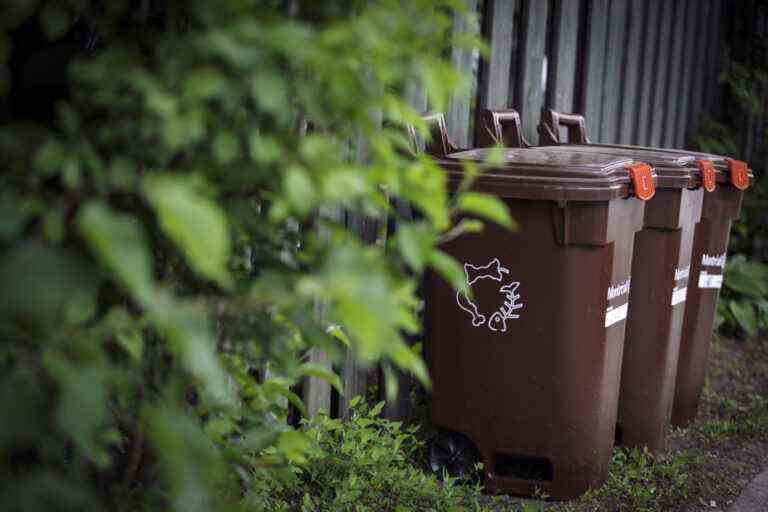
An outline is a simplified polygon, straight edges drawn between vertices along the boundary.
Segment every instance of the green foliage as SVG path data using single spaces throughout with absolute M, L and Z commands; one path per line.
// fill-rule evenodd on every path
M 0 438 L 0 502 L 9 510 L 173 509 L 186 511 L 241 508 L 243 488 L 253 504 L 269 500 L 268 489 L 293 503 L 295 484 L 308 491 L 307 510 L 334 488 L 339 505 L 402 492 L 400 511 L 426 504 L 445 511 L 460 492 L 450 485 L 443 488 L 405 463 L 404 446 L 411 446 L 413 434 L 370 416 L 345 427 L 327 417 L 299 430 L 287 424 L 292 410 L 305 411 L 294 387 L 306 376 L 326 379 L 340 391 L 340 377 L 303 359 L 308 349 L 320 348 L 338 363 L 348 348 L 363 362 L 399 368 L 430 384 L 423 360 L 404 338 L 419 333 L 417 284 L 428 267 L 460 285 L 460 265 L 436 247 L 442 241 L 482 226 L 474 219 L 451 228 L 461 211 L 509 227 L 513 224 L 502 204 L 484 195 L 447 191 L 445 175 L 428 157 L 409 154 L 404 125 L 428 131 L 404 97 L 408 86 L 424 87 L 435 109 L 442 109 L 464 82 L 446 59 L 450 45 L 479 43 L 452 39 L 451 25 L 460 1 L 425 1 L 104 2 L 72 0 L 61 2 L 11 2 L 0 18 L 0 152 L 3 156 L 0 195 L 0 333 L 0 414 L 5 419 Z M 380 224 L 380 243 L 371 245 L 344 224 L 342 211 Z M 395 200 L 411 203 L 418 219 L 399 218 L 391 205 Z M 392 220 L 400 227 L 385 241 Z
M 756 335 L 758 331 L 768 328 L 768 266 L 761 263 L 746 260 L 744 255 L 739 254 L 731 258 L 726 265 L 724 284 L 721 300 L 718 304 L 717 315 L 717 322 L 720 327 L 730 333 L 742 332 L 751 337 Z
M 477 489 L 460 486 L 450 479 L 440 483 L 436 477 L 413 465 L 423 444 L 415 435 L 417 426 L 405 428 L 401 423 L 379 419 L 383 401 L 370 409 L 357 396 L 353 401 L 352 415 L 348 422 L 321 415 L 304 424 L 310 443 L 305 459 L 300 464 L 280 469 L 278 479 L 263 469 L 255 469 L 250 476 L 245 503 L 250 509 L 260 511 L 298 510 L 315 511 L 376 511 L 380 510 L 407 511 L 473 511 L 482 509 L 476 500 Z
M 644 511 L 665 510 L 688 497 L 690 483 L 688 477 L 691 467 L 699 463 L 698 458 L 684 453 L 654 456 L 646 449 L 614 449 L 608 480 L 599 490 L 589 491 L 581 497 L 580 501 L 588 503 L 596 499 L 605 504 L 612 510 L 621 511 Z

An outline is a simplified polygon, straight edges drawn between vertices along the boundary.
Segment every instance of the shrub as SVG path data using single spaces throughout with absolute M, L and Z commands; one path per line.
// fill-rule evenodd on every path
M 370 409 L 358 399 L 353 399 L 353 414 L 347 422 L 321 415 L 304 424 L 312 446 L 302 464 L 284 468 L 281 479 L 277 479 L 263 470 L 255 470 L 249 485 L 251 491 L 245 502 L 258 510 L 357 511 L 448 511 L 479 510 L 477 488 L 458 486 L 450 477 L 441 482 L 433 475 L 423 472 L 416 463 L 423 444 L 415 437 L 417 426 L 405 427 L 400 423 L 378 418 L 383 402 Z
M 417 281 L 428 266 L 458 284 L 462 273 L 458 264 L 435 247 L 438 241 L 461 231 L 450 228 L 463 194 L 449 198 L 443 172 L 428 159 L 411 157 L 404 125 L 412 123 L 424 134 L 427 129 L 405 99 L 408 86 L 423 87 L 435 108 L 441 108 L 463 82 L 444 57 L 450 44 L 454 1 L 237 1 L 197 2 L 72 0 L 43 2 L 19 0 L 7 3 L 0 19 L 0 148 L 3 166 L 0 208 L 0 334 L 0 417 L 0 501 L 7 510 L 39 510 L 175 508 L 182 511 L 227 509 L 238 503 L 254 467 L 278 475 L 280 467 L 312 457 L 312 437 L 285 424 L 290 405 L 304 409 L 291 388 L 305 376 L 323 377 L 338 387 L 338 376 L 305 360 L 306 350 L 319 347 L 336 362 L 348 347 L 360 361 L 400 367 L 429 384 L 424 362 L 403 338 L 419 332 Z M 343 222 L 344 216 L 400 226 L 396 234 L 380 246 L 371 246 Z M 488 198 L 491 209 L 474 208 L 472 213 L 509 224 L 504 207 Z M 397 218 L 392 201 L 410 204 L 417 215 Z

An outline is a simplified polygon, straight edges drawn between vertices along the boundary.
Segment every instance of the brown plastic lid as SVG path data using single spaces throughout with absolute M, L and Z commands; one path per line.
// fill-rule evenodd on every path
M 571 144 L 562 144 L 555 146 L 542 146 L 548 150 L 609 155 L 634 159 L 648 163 L 653 167 L 657 175 L 656 185 L 660 188 L 699 188 L 702 184 L 701 169 L 697 166 L 695 157 L 687 154 L 675 154 L 663 151 L 657 151 L 648 149 L 592 144 L 585 145 Z
M 485 164 L 493 149 L 482 148 L 453 153 L 437 161 L 448 171 L 449 178 L 454 184 L 463 178 L 464 172 L 461 163 L 470 161 L 481 165 L 482 172 L 474 184 L 476 189 L 502 197 L 525 199 L 592 201 L 635 196 L 641 199 L 649 199 L 654 193 L 656 176 L 651 167 L 631 159 L 598 153 L 557 151 L 549 148 L 508 148 L 502 150 L 502 164 Z

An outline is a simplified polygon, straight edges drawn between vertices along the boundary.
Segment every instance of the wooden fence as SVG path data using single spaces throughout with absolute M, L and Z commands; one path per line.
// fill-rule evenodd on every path
M 704 112 L 717 112 L 719 57 L 721 50 L 723 0 L 464 0 L 469 9 L 477 13 L 480 23 L 475 26 L 458 17 L 453 30 L 480 33 L 492 49 L 487 60 L 480 59 L 477 51 L 455 49 L 451 56 L 454 66 L 472 76 L 471 96 L 454 99 L 446 116 L 450 136 L 457 147 L 471 147 L 475 141 L 476 120 L 481 108 L 516 108 L 520 113 L 525 137 L 532 145 L 538 142 L 536 127 L 542 108 L 581 113 L 586 116 L 588 137 L 593 141 L 667 147 L 688 147 Z M 344 398 L 336 399 L 327 383 L 312 378 L 304 385 L 304 396 L 311 414 L 323 408 L 346 417 L 346 405 L 351 397 L 363 393 L 369 373 L 357 367 L 352 357 L 348 357 L 339 369 L 345 390 Z M 397 399 L 388 401 L 385 414 L 393 419 L 407 417 L 409 408 L 408 379 L 402 378 Z M 412 106 L 425 111 L 429 100 L 417 87 L 408 92 Z M 363 226 L 361 218 L 346 218 L 349 226 L 370 239 L 372 226 Z M 316 362 L 326 361 L 321 354 L 312 354 Z

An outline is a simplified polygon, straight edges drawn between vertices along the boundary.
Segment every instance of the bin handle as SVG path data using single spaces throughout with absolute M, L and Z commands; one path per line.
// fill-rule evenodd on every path
M 740 190 L 745 190 L 749 187 L 750 183 L 748 172 L 748 166 L 746 162 L 733 159 L 727 159 L 730 172 L 730 179 L 733 186 Z
M 542 110 L 541 118 L 538 126 L 538 130 L 540 139 L 540 145 L 555 145 L 561 143 L 559 133 L 560 126 L 566 126 L 568 130 L 568 139 L 566 142 L 570 144 L 589 144 L 586 132 L 586 124 L 584 116 L 579 114 L 559 112 L 551 109 Z
M 704 159 L 697 160 L 697 164 L 701 173 L 702 178 L 702 182 L 704 189 L 708 192 L 713 192 L 716 188 L 716 178 L 715 169 L 712 161 Z
M 650 165 L 643 163 L 638 163 L 625 167 L 628 171 L 634 189 L 634 193 L 637 198 L 644 201 L 650 200 L 655 195 L 655 186 L 652 169 Z
M 515 109 L 484 109 L 481 111 L 480 128 L 478 135 L 478 147 L 491 147 L 497 145 L 501 145 L 505 147 L 522 148 L 532 147 L 525 139 L 522 133 L 520 115 Z
M 431 156 L 442 157 L 446 156 L 451 153 L 459 151 L 457 147 L 452 144 L 448 136 L 446 122 L 443 113 L 437 113 L 425 114 L 421 116 L 428 126 L 430 135 L 429 140 L 425 142 L 425 152 Z M 411 126 L 409 126 L 409 131 L 412 141 L 418 152 L 417 135 L 416 130 Z

